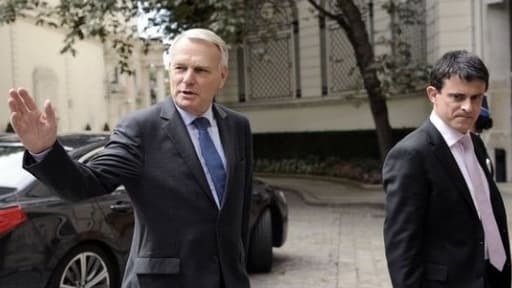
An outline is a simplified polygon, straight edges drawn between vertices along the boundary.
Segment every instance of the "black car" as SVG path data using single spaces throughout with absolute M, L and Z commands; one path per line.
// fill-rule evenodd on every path
M 110 194 L 78 202 L 69 202 L 61 199 L 52 191 L 20 167 L 24 149 L 14 135 L 1 135 L 0 140 L 0 288 L 15 288 L 91 287 L 119 287 L 128 254 L 133 230 L 134 218 L 130 200 L 122 186 Z M 287 234 L 287 211 L 286 200 L 283 193 L 256 179 L 253 184 L 253 194 L 251 206 L 248 260 L 248 269 L 252 272 L 269 272 L 272 264 L 272 247 L 279 247 L 284 244 Z M 91 159 L 101 150 L 108 139 L 108 135 L 86 134 L 59 136 L 60 141 L 74 159 L 85 162 Z

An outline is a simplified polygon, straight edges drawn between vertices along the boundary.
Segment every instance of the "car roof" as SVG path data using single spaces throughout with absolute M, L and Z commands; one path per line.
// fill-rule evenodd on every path
M 23 155 L 24 148 L 19 139 L 15 134 L 0 134 L 0 172 L 4 177 L 0 177 L 0 187 L 11 189 L 23 187 L 30 183 L 35 178 L 23 169 L 21 164 Z M 73 158 L 78 159 L 91 151 L 101 147 L 106 144 L 109 138 L 109 134 L 93 133 L 66 133 L 58 136 L 58 140 Z M 6 193 L 0 193 L 1 195 Z
M 91 144 L 100 142 L 105 143 L 109 138 L 109 134 L 105 133 L 96 133 L 79 132 L 75 133 L 71 133 L 59 134 L 58 137 L 59 142 L 68 150 L 73 150 Z M 7 133 L 3 134 L 0 134 L 0 145 L 5 146 L 21 147 L 22 145 L 17 135 L 13 133 Z
M 59 135 L 58 138 L 60 142 L 63 146 L 68 147 L 74 149 L 96 143 L 100 142 L 105 143 L 109 138 L 110 134 L 92 133 L 75 133 L 71 134 L 67 134 Z

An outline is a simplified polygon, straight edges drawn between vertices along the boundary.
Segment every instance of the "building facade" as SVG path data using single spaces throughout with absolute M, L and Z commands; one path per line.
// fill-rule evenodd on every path
M 309 1 L 299 0 L 294 7 L 286 7 L 285 11 L 268 12 L 263 0 L 253 11 L 260 11 L 261 15 L 270 15 L 277 23 L 278 37 L 269 44 L 249 38 L 243 47 L 233 51 L 231 59 L 231 76 L 221 100 L 237 110 L 241 111 L 250 118 L 254 133 L 321 132 L 375 129 L 367 97 L 356 69 L 352 49 L 343 32 L 335 22 L 311 16 Z M 511 47 L 510 43 L 511 23 L 511 4 L 506 0 L 425 0 L 416 2 L 424 25 L 409 25 L 404 33 L 411 46 L 413 58 L 433 63 L 445 52 L 456 49 L 465 49 L 479 55 L 487 64 L 491 74 L 490 85 L 487 96 L 495 127 L 482 135 L 488 147 L 489 153 L 495 163 L 498 181 L 512 181 L 512 168 L 511 141 L 512 124 L 511 97 Z M 389 97 L 387 101 L 391 125 L 394 129 L 415 128 L 428 118 L 432 107 L 422 91 L 415 93 Z M 381 8 L 384 0 L 356 1 L 361 8 L 373 41 L 389 36 L 390 15 Z M 321 0 L 321 4 L 332 11 L 333 1 Z M 376 45 L 375 50 L 376 55 L 390 52 Z M 369 4 L 373 5 L 372 18 L 369 12 Z
M 252 21 L 254 30 L 240 47 L 233 47 L 230 52 L 230 74 L 224 89 L 218 96 L 217 100 L 245 114 L 250 120 L 254 134 L 279 133 L 330 133 L 371 130 L 375 127 L 365 90 L 355 64 L 354 53 L 342 29 L 332 19 L 315 17 L 307 0 L 283 1 L 283 6 L 278 8 L 264 1 L 255 1 L 247 20 Z M 123 114 L 164 99 L 168 93 L 168 77 L 162 57 L 162 48 L 156 48 L 148 54 L 142 53 L 142 48 L 136 49 L 131 59 L 135 74 L 130 76 L 120 74 L 115 67 L 116 57 L 104 44 L 91 39 L 77 43 L 77 56 L 59 54 L 65 32 L 38 26 L 29 19 L 20 19 L 14 25 L 0 26 L 0 64 L 0 91 L 6 91 L 11 87 L 24 86 L 32 91 L 39 102 L 46 98 L 51 99 L 58 112 L 60 132 L 89 130 L 98 131 L 112 128 Z M 454 49 L 465 49 L 480 55 L 488 65 L 492 76 L 488 94 L 489 106 L 495 127 L 482 135 L 496 164 L 499 180 L 512 181 L 512 150 L 512 132 L 510 16 L 511 6 L 508 0 L 422 0 L 417 3 L 423 24 L 410 26 L 403 32 L 411 45 L 414 60 L 432 63 L 446 51 Z M 393 129 L 413 129 L 428 118 L 431 106 L 422 91 L 391 96 L 387 100 L 390 122 Z M 391 18 L 381 7 L 385 0 L 357 0 L 373 41 L 391 37 L 389 26 Z M 258 36 L 258 22 L 272 25 L 274 32 L 272 39 L 264 41 Z M 0 128 L 6 127 L 8 120 L 8 105 L 0 105 Z M 331 11 L 335 10 L 334 0 L 319 0 L 319 3 Z M 388 54 L 390 49 L 375 44 L 375 55 Z
M 66 31 L 35 25 L 35 20 L 29 17 L 19 19 L 12 25 L 0 26 L 0 62 L 2 66 L 0 73 L 0 89 L 7 98 L 7 91 L 12 87 L 25 87 L 31 92 L 40 106 L 45 99 L 50 99 L 57 112 L 59 133 L 89 130 L 94 131 L 110 130 L 120 117 L 126 113 L 149 104 L 165 97 L 162 57 L 162 48 L 155 48 L 147 54 L 142 53 L 142 49 L 136 49 L 131 59 L 131 64 L 135 71 L 134 75 L 121 74 L 116 67 L 117 59 L 105 44 L 95 40 L 84 40 L 76 44 L 77 53 L 74 57 L 70 53 L 60 54 Z M 5 101 L 5 105 L 0 105 L 0 128 L 2 132 L 8 127 L 8 108 Z M 155 83 L 156 78 L 160 79 L 158 87 Z

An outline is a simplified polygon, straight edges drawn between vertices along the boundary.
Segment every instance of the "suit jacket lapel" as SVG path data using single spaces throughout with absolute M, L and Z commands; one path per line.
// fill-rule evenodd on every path
M 234 130 L 233 123 L 229 121 L 228 116 L 218 105 L 214 104 L 212 108 L 214 116 L 217 122 L 219 134 L 223 148 L 226 161 L 226 173 L 227 177 L 226 182 L 223 200 L 221 204 L 221 208 L 229 195 L 231 189 L 229 189 L 231 180 L 234 174 L 233 168 L 235 163 L 235 140 L 236 134 Z
M 182 157 L 184 161 L 191 171 L 193 176 L 200 185 L 201 189 L 212 202 L 215 206 L 215 201 L 212 195 L 201 164 L 199 159 L 196 154 L 194 147 L 187 129 L 179 113 L 176 109 L 171 99 L 164 104 L 160 117 L 165 121 L 164 128 L 177 151 Z
M 424 126 L 428 134 L 431 141 L 433 155 L 442 163 L 440 168 L 444 170 L 439 172 L 444 173 L 450 178 L 448 179 L 452 179 L 454 184 L 457 188 L 457 190 L 462 196 L 468 206 L 473 212 L 476 217 L 478 217 L 478 214 L 472 198 L 468 187 L 466 183 L 463 175 L 457 163 L 448 146 L 440 133 L 430 121 L 428 121 Z

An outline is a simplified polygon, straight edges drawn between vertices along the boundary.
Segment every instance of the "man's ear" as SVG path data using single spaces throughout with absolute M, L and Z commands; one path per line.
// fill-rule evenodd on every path
M 222 70 L 220 71 L 221 77 L 221 81 L 219 87 L 219 89 L 223 88 L 224 85 L 229 73 L 229 70 L 227 66 L 222 65 L 220 69 Z
M 429 86 L 426 88 L 426 92 L 427 96 L 431 103 L 435 103 L 436 97 L 438 93 L 438 91 L 435 87 L 431 86 Z

